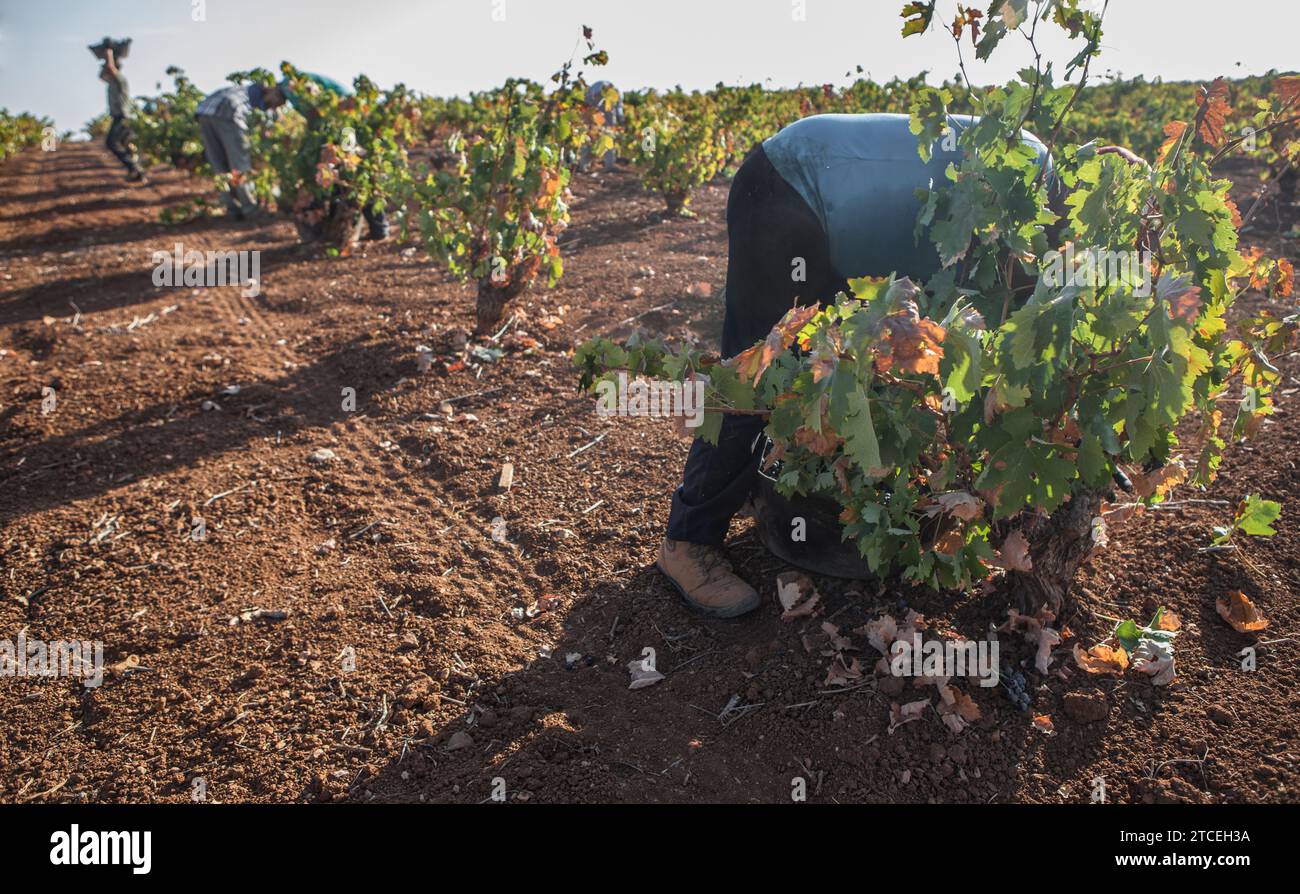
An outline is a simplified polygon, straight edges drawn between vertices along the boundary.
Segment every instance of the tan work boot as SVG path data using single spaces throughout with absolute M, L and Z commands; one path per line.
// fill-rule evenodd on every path
M 676 588 L 691 607 L 705 614 L 721 618 L 737 617 L 758 607 L 760 600 L 758 592 L 734 573 L 719 548 L 668 539 L 664 540 L 656 565 Z

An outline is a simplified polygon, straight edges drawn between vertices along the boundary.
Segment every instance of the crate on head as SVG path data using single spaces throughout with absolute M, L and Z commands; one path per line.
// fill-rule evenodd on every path
M 97 44 L 89 45 L 88 49 L 101 61 L 105 61 L 107 57 L 107 50 L 112 49 L 115 60 L 121 60 L 128 57 L 132 38 L 114 39 L 106 36 Z

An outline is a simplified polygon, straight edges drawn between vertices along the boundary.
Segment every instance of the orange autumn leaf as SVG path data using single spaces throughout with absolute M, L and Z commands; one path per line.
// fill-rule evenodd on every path
M 1200 287 L 1181 284 L 1176 284 L 1163 296 L 1167 304 L 1167 309 L 1171 319 L 1176 321 L 1180 320 L 1193 327 L 1200 316 L 1203 303 L 1200 294 Z
M 801 306 L 796 306 L 790 309 L 777 324 L 776 329 L 780 331 L 787 347 L 793 343 L 800 330 L 804 328 L 820 310 L 820 306 L 816 304 Z
M 980 9 L 967 9 L 958 4 L 957 13 L 951 28 L 954 37 L 959 39 L 966 26 L 970 25 L 972 45 L 976 45 L 979 38 L 980 29 L 979 20 L 984 15 Z
M 1226 116 L 1231 110 L 1226 98 L 1228 91 L 1227 82 L 1220 76 L 1206 89 L 1204 94 L 1198 97 L 1198 103 L 1202 108 L 1199 116 L 1198 135 L 1207 143 L 1215 145 L 1223 142 L 1225 134 Z
M 956 555 L 964 545 L 964 535 L 962 530 L 958 529 L 946 531 L 935 543 L 932 549 L 936 552 L 947 555 L 952 556 Z
M 955 714 L 964 722 L 960 726 L 979 720 L 982 715 L 978 706 L 970 696 L 953 686 L 949 685 L 945 682 L 939 682 L 937 686 L 941 700 L 937 708 L 941 715 Z
M 778 333 L 774 329 L 765 341 L 748 348 L 729 360 L 722 361 L 724 366 L 733 366 L 741 380 L 754 385 L 772 361 L 782 350 Z
M 1075 445 L 1082 436 L 1082 432 L 1075 419 L 1068 417 L 1060 428 L 1049 428 L 1045 420 L 1044 428 L 1053 443 L 1065 445 Z
M 960 691 L 955 691 L 955 700 L 953 706 L 962 719 L 968 722 L 979 720 L 982 715 L 978 706 L 968 694 Z
M 822 431 L 818 432 L 806 427 L 796 431 L 793 438 L 795 444 L 820 456 L 831 456 L 838 447 L 844 443 L 844 439 L 840 436 L 823 421 Z
M 1267 285 L 1265 274 L 1268 260 L 1265 256 L 1262 248 L 1256 246 L 1251 248 L 1248 252 L 1243 253 L 1247 263 L 1245 270 L 1241 275 L 1248 277 L 1248 288 L 1261 290 L 1265 289 Z
M 1182 136 L 1186 128 L 1186 123 L 1181 121 L 1172 121 L 1165 124 L 1163 128 L 1163 132 L 1166 138 L 1160 147 L 1158 154 L 1158 161 L 1163 162 L 1172 148 Z
M 1279 259 L 1277 266 L 1278 271 L 1274 297 L 1288 298 L 1292 296 L 1294 285 L 1294 268 L 1292 262 L 1287 259 Z
M 814 305 L 792 307 L 769 333 L 763 342 L 758 343 L 723 363 L 727 366 L 734 367 L 739 377 L 747 383 L 755 384 L 772 362 L 792 345 L 798 333 L 818 311 L 819 307 Z
M 1185 481 L 1187 477 L 1187 469 L 1181 461 L 1174 461 L 1149 473 L 1133 475 L 1131 479 L 1135 496 L 1144 499 L 1154 495 L 1163 497 L 1175 486 Z
M 882 373 L 896 370 L 906 373 L 939 375 L 939 365 L 944 355 L 942 345 L 946 332 L 942 326 L 928 318 L 921 318 L 916 303 L 910 299 L 902 302 L 900 309 L 886 316 L 881 325 L 881 332 L 884 340 L 876 360 L 876 367 Z
M 843 492 L 850 497 L 854 495 L 848 480 L 848 473 L 852 466 L 852 461 L 850 457 L 842 455 L 832 464 L 832 471 L 835 477 L 837 483 Z
M 1267 292 L 1273 297 L 1288 297 L 1292 294 L 1294 282 L 1294 267 L 1290 260 L 1283 258 L 1273 260 L 1266 256 L 1261 248 L 1254 247 L 1246 255 L 1247 265 L 1241 276 L 1248 278 L 1249 288 Z
M 792 440 L 794 444 L 821 456 L 830 457 L 844 442 L 844 438 L 837 433 L 831 424 L 828 413 L 829 400 L 824 395 L 821 402 L 820 432 L 807 425 L 799 428 L 794 434 Z M 784 395 L 777 402 L 782 403 L 787 399 L 795 399 Z
M 1129 665 L 1128 653 L 1122 648 L 1112 648 L 1101 644 L 1096 645 L 1085 651 L 1076 643 L 1073 648 L 1073 653 L 1077 666 L 1091 674 L 1108 674 L 1121 675 Z
M 1221 599 L 1216 600 L 1216 609 L 1219 615 L 1231 626 L 1236 630 L 1243 633 L 1254 632 L 1267 628 L 1270 622 L 1262 614 L 1250 599 L 1238 590 L 1230 595 L 1230 603 L 1226 603 Z
M 1034 727 L 1046 733 L 1054 733 L 1054 725 L 1049 715 L 1037 715 L 1033 717 L 1033 723 Z
M 559 191 L 561 184 L 561 178 L 559 174 L 548 170 L 543 172 L 540 187 L 540 194 L 548 198 L 555 196 Z
M 814 383 L 820 382 L 834 373 L 838 365 L 838 358 L 829 352 L 818 350 L 813 353 L 810 360 L 810 368 L 813 374 Z
M 1131 502 L 1116 504 L 1103 501 L 1100 508 L 1101 516 L 1107 525 L 1119 525 L 1145 510 L 1145 506 L 1141 503 Z
M 1300 76 L 1292 75 L 1275 79 L 1273 87 L 1274 91 L 1285 106 L 1300 101 Z
M 1181 629 L 1181 618 L 1174 612 L 1166 609 L 1162 612 L 1156 625 L 1156 629 L 1166 631 L 1174 632 Z
M 1232 223 L 1235 229 L 1242 227 L 1243 220 L 1238 207 L 1234 201 L 1230 198 L 1224 197 L 1224 203 L 1230 212 Z

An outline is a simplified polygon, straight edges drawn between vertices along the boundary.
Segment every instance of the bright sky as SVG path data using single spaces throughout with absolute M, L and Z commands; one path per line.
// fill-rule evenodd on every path
M 60 129 L 76 130 L 105 109 L 105 89 L 87 45 L 107 35 L 135 39 L 124 67 L 134 95 L 153 94 L 168 65 L 180 65 L 205 90 L 217 89 L 231 71 L 289 62 L 348 83 L 362 71 L 384 87 L 400 81 L 427 94 L 450 95 L 491 87 L 513 75 L 543 80 L 571 55 L 581 24 L 593 26 L 598 46 L 610 52 L 611 64 L 599 73 L 621 87 L 710 87 L 719 81 L 787 86 L 802 83 L 843 83 L 845 72 L 860 64 L 876 81 L 930 70 L 932 83 L 957 70 L 952 38 L 939 30 L 902 40 L 898 14 L 904 0 L 352 0 L 0 0 L 0 107 L 52 116 Z M 1105 51 L 1096 70 L 1177 80 L 1286 70 L 1296 64 L 1295 0 L 1111 0 L 1106 17 Z M 975 82 L 1003 81 L 1032 60 L 1023 41 L 1003 46 L 988 64 L 966 61 Z M 1045 57 L 1067 60 L 1061 41 L 1047 41 Z M 956 0 L 940 0 L 939 9 L 951 21 Z

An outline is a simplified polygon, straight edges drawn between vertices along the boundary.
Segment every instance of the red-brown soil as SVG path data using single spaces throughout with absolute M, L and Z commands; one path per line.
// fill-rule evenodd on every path
M 364 245 L 354 257 L 330 261 L 283 221 L 244 226 L 216 219 L 163 227 L 157 214 L 204 189 L 177 172 L 155 172 L 150 185 L 131 188 L 100 146 L 68 145 L 53 153 L 26 152 L 0 171 L 0 639 L 103 640 L 107 664 L 138 656 L 139 666 L 89 691 L 73 680 L 0 679 L 0 801 L 189 801 L 200 778 L 209 801 L 485 801 L 499 777 L 512 801 L 788 802 L 794 776 L 808 778 L 810 801 L 1083 802 L 1102 775 L 1110 801 L 1298 801 L 1300 523 L 1295 512 L 1298 356 L 1284 356 L 1281 407 L 1251 446 L 1232 446 L 1217 484 L 1199 498 L 1234 502 L 1251 491 L 1285 502 L 1277 536 L 1222 552 L 1198 552 L 1232 508 L 1210 503 L 1144 514 L 1116 531 L 1085 568 L 1074 640 L 1096 643 L 1119 617 L 1145 618 L 1161 602 L 1182 616 L 1176 685 L 1155 689 L 1143 675 L 1090 679 L 1072 666 L 1067 640 L 1045 680 L 1019 645 L 1038 713 L 1052 715 L 1056 733 L 1043 734 L 998 691 L 968 686 L 984 718 L 962 734 L 951 734 L 933 713 L 888 735 L 889 703 L 933 693 L 887 694 L 878 682 L 840 694 L 823 692 L 828 659 L 801 644 L 828 617 L 847 631 L 886 610 L 914 607 L 940 629 L 979 638 L 1005 617 L 1006 597 L 939 594 L 818 579 L 827 607 L 821 618 L 784 624 L 772 598 L 780 565 L 739 521 L 729 546 L 737 567 L 768 599 L 761 611 L 738 622 L 693 617 L 652 567 L 687 445 L 653 420 L 601 421 L 576 390 L 566 353 L 582 337 L 640 326 L 659 335 L 716 340 L 725 256 L 724 183 L 700 191 L 697 220 L 662 219 L 629 170 L 577 178 L 562 284 L 524 297 L 500 360 L 457 367 L 456 330 L 473 326 L 473 292 L 399 244 Z M 154 287 L 152 252 L 185 248 L 261 250 L 262 292 Z M 1261 635 L 1237 634 L 1215 614 L 1215 599 L 1242 589 L 1273 621 Z M 1264 212 L 1248 239 L 1295 258 L 1295 208 Z M 653 647 L 664 681 L 630 692 L 626 663 Z M 734 695 L 758 708 L 725 727 L 716 716 Z M 1105 718 L 1083 723 L 1064 710 L 1068 693 Z M 1257 646 L 1258 670 L 1242 672 L 1238 652 Z M 416 347 L 435 350 L 434 370 L 418 372 Z M 289 613 L 231 624 L 248 608 Z M 41 413 L 42 387 L 56 389 L 57 409 Z M 514 464 L 513 488 L 496 487 L 505 461 Z M 342 388 L 356 388 L 356 411 L 342 410 Z M 698 280 L 713 285 L 713 298 L 687 293 Z M 307 461 L 321 447 L 334 451 L 334 462 Z M 205 520 L 206 540 L 190 537 L 196 517 Z

